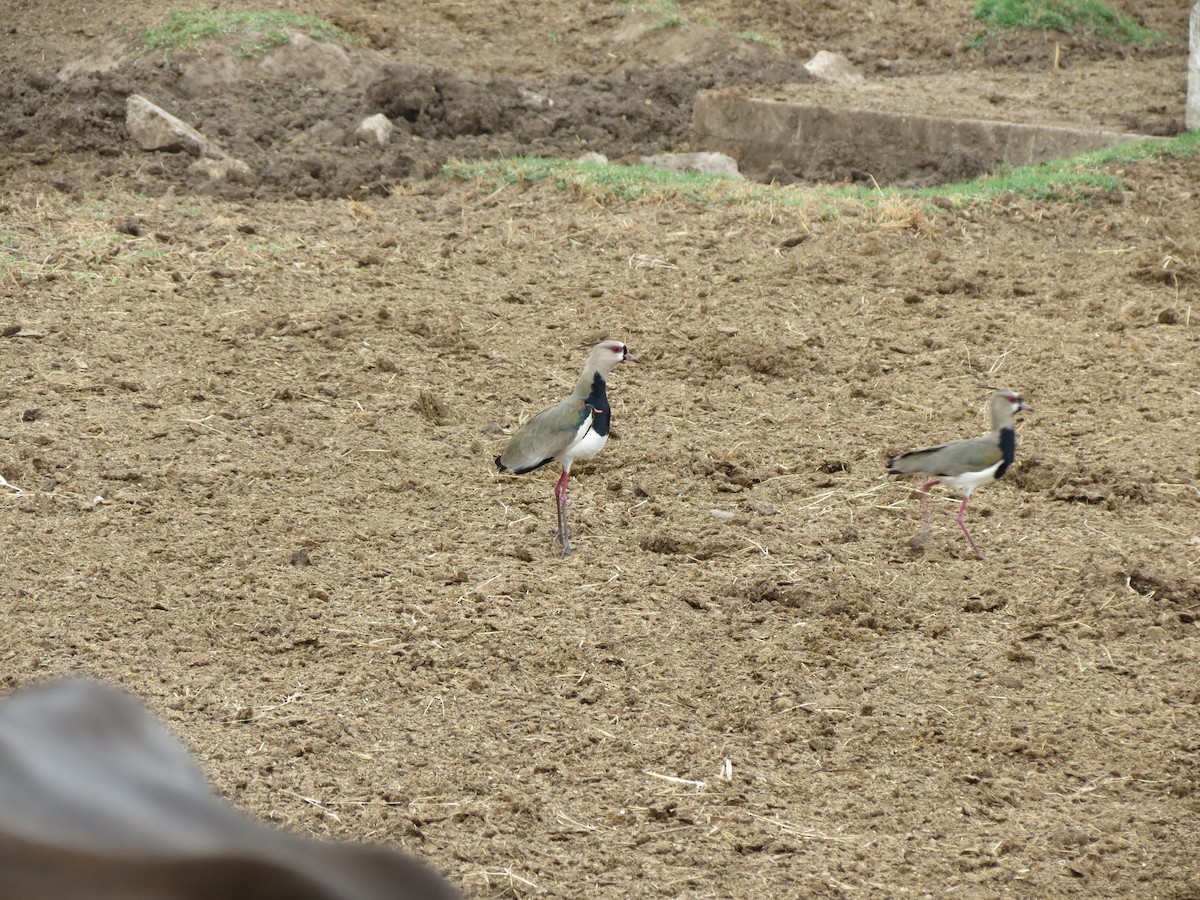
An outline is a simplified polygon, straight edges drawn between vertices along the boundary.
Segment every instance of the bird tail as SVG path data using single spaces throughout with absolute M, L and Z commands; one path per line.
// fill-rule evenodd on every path
M 927 451 L 919 450 L 906 453 L 888 460 L 887 465 L 888 473 L 893 475 L 908 474 L 924 471 L 922 467 L 923 460 L 926 455 Z

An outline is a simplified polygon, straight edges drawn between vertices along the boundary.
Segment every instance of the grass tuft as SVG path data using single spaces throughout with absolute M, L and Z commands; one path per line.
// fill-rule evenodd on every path
M 984 22 L 993 30 L 1028 29 L 1061 31 L 1065 33 L 1088 32 L 1116 42 L 1144 45 L 1167 41 L 1167 35 L 1147 27 L 1100 0 L 979 0 L 974 9 L 975 18 Z
M 782 50 L 782 42 L 779 38 L 765 34 L 756 30 L 745 30 L 736 35 L 737 39 L 750 43 L 758 43 L 769 47 L 778 52 Z
M 265 53 L 272 47 L 288 43 L 291 31 L 304 33 L 316 40 L 340 40 L 353 44 L 354 38 L 349 33 L 314 15 L 284 12 L 209 10 L 172 12 L 164 24 L 143 34 L 143 43 L 146 50 L 168 52 L 195 48 L 205 41 L 232 35 L 241 35 L 245 38 L 235 51 L 240 56 L 256 56 Z
M 687 18 L 673 0 L 628 0 L 621 8 L 623 12 L 648 15 L 653 19 L 653 27 L 657 29 L 662 28 L 686 28 L 689 23 Z

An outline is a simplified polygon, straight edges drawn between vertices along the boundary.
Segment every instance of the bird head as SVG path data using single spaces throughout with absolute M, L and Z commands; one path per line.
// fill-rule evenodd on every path
M 1015 415 L 1018 411 L 1034 411 L 1033 407 L 1024 401 L 1019 393 L 1008 389 L 996 388 L 988 388 L 994 391 L 992 401 L 993 409 L 997 408 L 1006 409 L 1009 416 Z
M 607 373 L 617 364 L 624 361 L 637 362 L 635 358 L 630 355 L 627 345 L 622 342 L 614 340 L 603 340 L 582 345 L 580 347 L 592 347 L 589 360 L 596 370 Z

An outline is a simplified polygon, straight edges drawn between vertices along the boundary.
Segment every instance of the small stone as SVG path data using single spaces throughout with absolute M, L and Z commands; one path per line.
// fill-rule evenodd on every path
M 236 159 L 227 157 L 220 159 L 206 158 L 200 159 L 191 165 L 190 170 L 204 174 L 212 181 L 246 182 L 251 179 L 252 171 L 246 163 Z
M 713 152 L 699 152 L 695 153 L 668 153 L 640 157 L 640 164 L 676 172 L 721 175 L 737 179 L 745 178 L 738 169 L 737 161 L 726 154 Z
M 358 126 L 355 133 L 356 139 L 361 143 L 373 142 L 381 147 L 387 145 L 395 126 L 384 114 L 378 113 L 364 119 Z
M 132 94 L 126 100 L 126 125 L 135 142 L 144 150 L 183 151 L 196 156 L 203 156 L 208 151 L 208 141 L 201 133 L 140 95 Z
M 554 101 L 549 97 L 521 88 L 519 92 L 523 103 L 527 108 L 536 109 L 548 109 L 554 107 Z
M 804 69 L 816 79 L 825 82 L 846 85 L 856 84 L 864 81 L 863 76 L 856 70 L 851 62 L 843 55 L 822 50 L 817 53 L 804 65 Z

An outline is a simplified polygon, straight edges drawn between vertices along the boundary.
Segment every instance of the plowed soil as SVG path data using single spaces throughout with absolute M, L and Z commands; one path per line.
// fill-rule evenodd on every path
M 167 55 L 139 53 L 140 34 L 177 6 L 132 0 L 111 21 L 74 5 L 12 0 L 0 49 L 0 452 L 2 541 L 0 675 L 8 689 L 70 673 L 121 683 L 142 698 L 194 752 L 220 793 L 246 812 L 309 834 L 390 844 L 426 858 L 472 897 L 740 896 L 1189 897 L 1200 895 L 1200 459 L 1200 159 L 1159 160 L 1113 168 L 1125 187 L 1080 201 L 1021 201 L 893 214 L 844 203 L 835 213 L 618 199 L 530 184 L 497 188 L 439 177 L 447 159 L 601 152 L 618 161 L 688 146 L 691 96 L 700 88 L 804 83 L 803 63 L 821 48 L 845 53 L 869 79 L 960 76 L 964 86 L 1041 72 L 1066 121 L 1113 121 L 1125 130 L 1168 135 L 1183 130 L 1187 13 L 1178 2 L 1120 3 L 1170 39 L 1150 50 L 1046 33 L 975 45 L 968 3 L 682 3 L 691 25 L 667 30 L 614 4 L 350 1 L 324 13 L 358 40 L 334 55 L 284 48 L 244 58 L 231 43 Z M 574 555 L 562 559 L 554 542 L 553 469 L 501 478 L 492 463 L 514 426 L 569 391 L 587 352 L 577 345 L 602 337 L 625 339 L 639 360 L 613 372 L 614 439 L 571 477 Z M 959 497 L 935 488 L 933 531 L 919 547 L 915 485 L 883 474 L 890 454 L 984 431 L 988 384 L 1018 389 L 1036 409 L 1022 416 L 1016 466 L 972 498 L 966 520 L 988 561 L 976 559 L 953 520 Z M 136 92 L 162 105 L 251 167 L 248 177 L 212 182 L 185 153 L 141 152 L 124 131 L 124 101 Z M 381 110 L 398 126 L 387 148 L 356 142 L 354 125 Z

